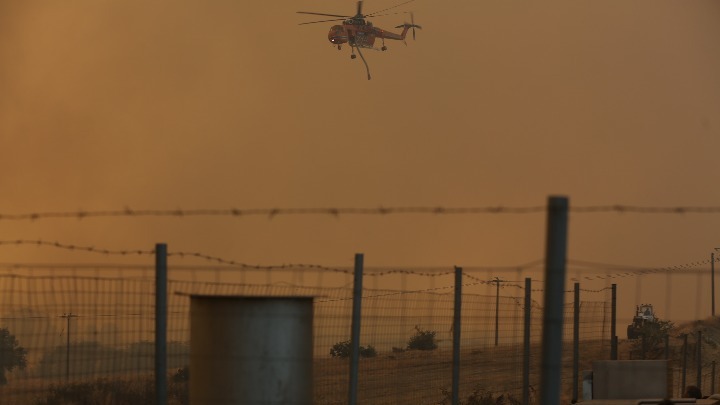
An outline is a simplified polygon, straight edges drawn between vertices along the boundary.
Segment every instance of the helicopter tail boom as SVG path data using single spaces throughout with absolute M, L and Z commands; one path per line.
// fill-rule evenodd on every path
M 405 40 L 406 35 L 408 31 L 412 28 L 413 30 L 413 39 L 415 39 L 415 28 L 422 29 L 422 27 L 418 25 L 414 24 L 409 24 L 405 23 L 405 24 L 397 26 L 396 28 L 403 28 L 403 30 L 400 35 L 395 34 L 393 34 L 398 36 L 398 38 L 391 38 L 392 39 Z M 387 37 L 385 38 L 390 38 L 390 37 L 385 36 Z

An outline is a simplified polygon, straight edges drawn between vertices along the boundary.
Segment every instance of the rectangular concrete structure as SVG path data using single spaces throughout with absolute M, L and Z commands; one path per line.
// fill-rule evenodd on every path
M 672 397 L 672 374 L 667 360 L 608 360 L 593 362 L 593 399 L 623 399 L 666 398 Z

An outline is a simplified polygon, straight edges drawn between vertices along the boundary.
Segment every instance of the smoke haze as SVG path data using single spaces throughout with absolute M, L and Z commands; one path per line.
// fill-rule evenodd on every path
M 337 52 L 326 39 L 331 23 L 297 26 L 313 17 L 294 14 L 299 10 L 346 14 L 355 12 L 354 1 L 199 2 L 195 1 L 78 0 L 73 2 L 0 0 L 0 189 L 0 213 L 136 208 L 218 208 L 543 205 L 549 194 L 567 194 L 572 205 L 720 206 L 717 157 L 720 150 L 720 3 L 711 0 L 687 2 L 659 1 L 548 2 L 446 1 L 419 0 L 400 10 L 414 10 L 419 40 L 387 43 L 389 52 L 365 51 L 374 79 L 367 82 L 361 60 L 350 60 L 348 48 Z M 365 252 L 368 265 L 514 265 L 543 257 L 545 216 L 524 215 L 229 218 L 137 218 L 0 222 L 0 239 L 40 239 L 111 248 L 149 249 L 157 242 L 167 242 L 172 250 L 195 251 L 251 263 L 268 264 L 295 262 L 348 265 L 354 252 Z M 709 259 L 720 224 L 718 215 L 575 214 L 571 218 L 569 256 L 576 259 L 654 267 L 669 266 Z M 20 247 L 2 247 L 2 262 L 99 261 L 79 253 Z M 404 18 L 403 14 L 375 19 L 375 25 L 392 30 Z M 367 0 L 367 13 L 395 4 L 384 0 Z

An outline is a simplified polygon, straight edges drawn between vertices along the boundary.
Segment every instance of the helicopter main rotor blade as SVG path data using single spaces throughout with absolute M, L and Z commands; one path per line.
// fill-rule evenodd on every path
M 413 36 L 413 40 L 416 40 L 416 33 L 414 21 L 414 15 L 411 11 L 410 15 L 411 17 L 411 24 L 413 25 L 412 30 Z
M 352 17 L 348 16 L 339 15 L 322 13 L 310 12 L 299 11 L 295 13 L 305 14 L 316 15 L 324 16 L 337 17 L 346 19 Z
M 374 16 L 379 13 L 395 8 L 414 1 L 416 0 L 408 0 L 401 3 L 394 5 L 396 6 L 389 7 L 385 9 L 379 10 L 372 13 L 366 15 L 366 17 Z
M 394 13 L 389 13 L 376 15 L 368 16 L 365 17 L 369 17 L 374 17 L 372 18 L 379 17 L 393 15 L 402 14 L 406 14 L 409 12 L 396 12 Z
M 348 18 L 341 18 L 337 19 L 332 19 L 315 21 L 300 23 L 297 25 L 304 25 L 311 24 L 328 22 L 339 21 L 343 21 L 347 19 Z

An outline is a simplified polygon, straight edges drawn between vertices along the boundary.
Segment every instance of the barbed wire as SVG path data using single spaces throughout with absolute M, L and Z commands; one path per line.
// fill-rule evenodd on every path
M 647 274 L 666 273 L 695 269 L 710 264 L 711 260 L 709 259 L 667 267 L 651 268 L 593 262 L 580 260 L 568 259 L 567 264 L 571 266 L 575 265 L 585 268 L 606 269 L 619 270 L 619 272 L 580 277 L 587 280 L 599 280 L 638 276 Z M 309 264 L 297 263 L 274 265 L 264 265 L 250 264 L 197 252 L 170 252 L 166 253 L 170 257 L 191 257 L 232 267 L 253 270 L 318 270 L 349 274 L 353 274 L 354 269 L 347 267 L 335 267 L 316 264 Z M 40 240 L 15 239 L 17 240 L 0 240 L 0 246 L 26 246 L 49 247 L 73 251 L 80 251 L 100 254 L 125 256 L 132 255 L 155 255 L 155 249 L 109 249 Z M 448 265 L 448 270 L 431 272 L 408 269 L 388 268 L 376 268 L 363 272 L 367 276 L 384 276 L 394 274 L 433 277 L 447 276 L 455 273 Z M 539 259 L 517 266 L 479 267 L 469 267 L 470 271 L 475 270 L 487 271 L 492 270 L 507 269 L 522 270 L 535 267 L 543 261 Z M 499 280 L 484 280 L 470 274 L 463 269 L 463 275 L 479 283 L 494 284 Z M 500 280 L 501 286 L 509 286 L 507 280 Z M 720 262 L 720 257 L 716 257 L 714 262 Z
M 147 250 L 115 250 L 100 248 L 96 248 L 93 246 L 82 246 L 57 242 L 52 242 L 41 240 L 27 240 L 19 239 L 17 240 L 0 240 L 0 246 L 15 245 L 13 246 L 32 245 L 40 247 L 50 247 L 67 250 L 82 251 L 110 255 L 120 255 L 124 256 L 129 255 L 151 255 L 155 254 L 155 249 Z
M 239 217 L 262 216 L 271 219 L 278 216 L 290 216 L 319 215 L 337 217 L 345 215 L 376 215 L 380 216 L 406 214 L 441 215 L 499 214 L 529 214 L 546 212 L 548 208 L 544 206 L 531 206 L 519 207 L 497 206 L 461 207 L 427 206 L 386 207 L 381 206 L 374 208 L 354 208 L 350 207 L 328 208 L 258 208 L 242 209 L 238 208 L 218 209 L 176 209 L 172 210 L 156 209 L 139 209 L 126 208 L 119 210 L 58 211 L 24 213 L 16 214 L 0 214 L 0 221 L 33 221 L 47 219 L 55 219 L 70 218 L 75 219 L 125 217 L 183 217 L 206 216 Z M 567 209 L 572 213 L 622 213 L 645 214 L 715 214 L 720 213 L 720 206 L 683 206 L 665 207 L 639 206 L 615 204 L 613 205 L 583 206 L 571 206 Z

